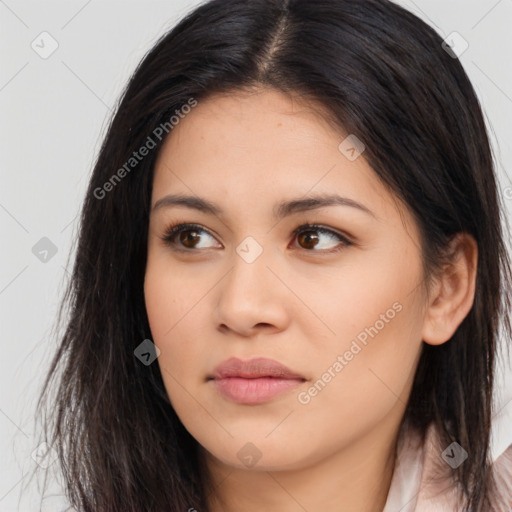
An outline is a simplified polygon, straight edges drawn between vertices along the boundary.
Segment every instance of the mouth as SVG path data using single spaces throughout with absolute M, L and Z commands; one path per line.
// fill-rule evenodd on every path
M 264 403 L 300 385 L 306 381 L 305 377 L 292 371 L 277 361 L 265 358 L 257 358 L 245 361 L 235 358 L 231 358 L 217 366 L 208 380 L 223 397 L 230 401 L 241 404 L 252 405 Z

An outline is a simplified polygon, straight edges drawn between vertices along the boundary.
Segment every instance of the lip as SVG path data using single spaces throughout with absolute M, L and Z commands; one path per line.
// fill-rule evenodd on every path
M 244 361 L 237 358 L 231 358 L 223 362 L 215 368 L 209 379 L 224 398 L 240 404 L 258 404 L 266 402 L 279 395 L 302 384 L 306 379 L 301 375 L 294 372 L 279 362 L 267 358 L 259 357 Z

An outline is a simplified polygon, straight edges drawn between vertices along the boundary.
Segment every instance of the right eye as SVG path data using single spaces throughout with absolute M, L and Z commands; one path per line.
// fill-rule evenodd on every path
M 200 226 L 196 224 L 184 223 L 180 223 L 168 227 L 161 239 L 174 250 L 183 251 L 207 248 L 209 246 L 203 247 L 198 243 L 201 241 L 201 234 L 205 234 L 213 240 L 213 236 Z

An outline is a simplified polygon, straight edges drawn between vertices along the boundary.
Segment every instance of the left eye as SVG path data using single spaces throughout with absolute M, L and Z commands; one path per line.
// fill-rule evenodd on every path
M 315 224 L 307 224 L 299 227 L 293 233 L 293 237 L 296 238 L 300 246 L 308 252 L 335 252 L 353 244 L 348 238 L 334 231 Z M 180 251 L 192 251 L 196 249 L 209 248 L 209 245 L 202 245 L 201 241 L 202 233 L 214 240 L 216 239 L 199 225 L 193 224 L 179 224 L 169 227 L 162 239 L 164 242 L 175 250 Z M 175 240 L 179 237 L 179 241 Z
M 335 252 L 342 249 L 347 246 L 353 245 L 351 241 L 344 236 L 332 230 L 313 224 L 309 224 L 304 226 L 299 227 L 294 233 L 300 243 L 306 245 L 305 249 L 310 251 L 313 247 L 315 251 L 328 252 Z M 322 243 L 322 235 L 327 238 L 338 242 L 333 245 L 328 243 Z

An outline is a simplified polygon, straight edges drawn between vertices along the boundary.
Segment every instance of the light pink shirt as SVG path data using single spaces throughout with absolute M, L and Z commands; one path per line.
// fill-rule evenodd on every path
M 446 446 L 441 446 L 433 424 L 431 424 L 427 431 L 423 447 L 419 436 L 406 426 L 402 427 L 398 441 L 396 462 L 391 484 L 386 503 L 383 512 L 464 512 L 458 501 L 460 491 L 457 485 L 453 480 L 453 470 L 451 465 L 463 464 L 465 453 L 470 456 L 460 445 L 455 445 L 451 448 Z M 497 488 L 498 504 L 491 512 L 512 512 L 512 444 L 494 461 L 493 467 L 495 471 Z

